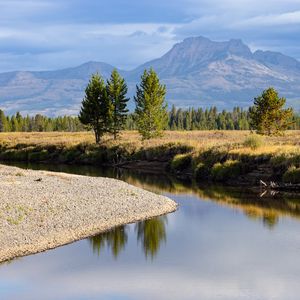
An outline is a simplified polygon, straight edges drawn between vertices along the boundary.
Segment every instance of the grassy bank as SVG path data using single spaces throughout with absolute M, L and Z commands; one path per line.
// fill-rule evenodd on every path
M 235 183 L 246 182 L 252 184 L 258 183 L 259 179 L 283 181 L 296 183 L 300 182 L 300 131 L 288 131 L 284 137 L 262 137 L 253 135 L 248 131 L 167 131 L 164 136 L 165 137 L 142 142 L 137 132 L 123 132 L 118 141 L 113 141 L 110 136 L 105 137 L 100 145 L 95 145 L 93 134 L 88 132 L 76 133 L 0 133 L 0 160 L 7 161 L 45 162 L 102 165 L 110 165 L 141 168 L 154 168 L 174 173 L 179 176 L 187 176 L 194 177 L 198 181 L 206 180 Z

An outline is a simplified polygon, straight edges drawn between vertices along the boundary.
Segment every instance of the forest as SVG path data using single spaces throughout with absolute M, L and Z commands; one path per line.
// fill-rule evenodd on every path
M 223 110 L 219 112 L 215 106 L 207 109 L 197 108 L 182 109 L 172 106 L 171 110 L 168 113 L 168 121 L 166 130 L 250 130 L 250 118 L 249 109 L 244 109 L 236 106 L 232 111 Z M 89 130 L 89 128 L 83 125 L 79 120 L 77 116 L 69 116 L 49 117 L 38 114 L 34 116 L 23 116 L 19 113 L 9 116 L 0 109 L 0 132 L 49 132 L 53 131 L 72 132 L 76 132 Z M 136 130 L 136 126 L 135 122 L 134 113 L 128 113 L 125 125 L 125 130 Z M 293 119 L 293 123 L 288 129 L 299 130 L 300 128 L 300 114 L 294 114 Z

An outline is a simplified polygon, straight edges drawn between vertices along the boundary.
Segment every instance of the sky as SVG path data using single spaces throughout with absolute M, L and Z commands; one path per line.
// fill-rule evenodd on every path
M 253 51 L 258 49 L 278 51 L 296 58 L 300 60 L 300 0 L 160 0 L 21 0 L 0 0 L 0 72 L 16 70 L 51 70 L 74 66 L 89 61 L 101 61 L 111 64 L 116 67 L 129 70 L 147 61 L 161 56 L 166 52 L 176 43 L 188 37 L 195 36 L 204 36 L 217 41 L 222 41 L 240 37 Z

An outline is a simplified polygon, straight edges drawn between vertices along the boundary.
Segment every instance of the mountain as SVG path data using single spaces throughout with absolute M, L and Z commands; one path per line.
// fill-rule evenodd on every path
M 19 111 L 24 114 L 31 114 L 40 113 L 51 116 L 55 115 L 72 114 L 77 114 L 83 97 L 84 91 L 91 74 L 98 72 L 105 77 L 109 77 L 114 67 L 108 64 L 96 62 L 89 62 L 77 67 L 54 71 L 30 72 L 24 71 L 4 73 L 0 74 L 0 108 L 7 113 L 12 113 Z
M 264 51 L 259 50 L 253 53 L 241 40 L 234 39 L 224 42 L 215 42 L 203 37 L 192 37 L 174 45 L 172 49 L 161 57 L 146 63 L 130 71 L 118 70 L 126 78 L 129 88 L 129 93 L 132 97 L 143 70 L 153 67 L 167 86 L 167 99 L 170 103 L 180 107 L 199 106 L 205 107 L 215 105 L 221 109 L 236 106 L 247 107 L 251 105 L 254 97 L 260 94 L 262 90 L 270 86 L 276 87 L 282 96 L 287 97 L 289 105 L 293 106 L 296 110 L 300 110 L 300 62 L 294 58 L 286 56 L 278 52 Z M 89 62 L 77 67 L 54 71 L 32 72 L 13 72 L 0 74 L 0 107 L 8 113 L 12 113 L 18 110 L 24 113 L 41 113 L 51 115 L 76 114 L 79 110 L 85 87 L 91 74 L 98 72 L 107 79 L 114 67 L 105 63 Z
M 300 62 L 292 58 L 279 53 L 267 51 L 257 51 L 253 54 L 248 46 L 244 44 L 241 40 L 232 40 L 225 42 L 215 42 L 203 37 L 186 38 L 183 42 L 177 44 L 168 52 L 160 58 L 149 62 L 139 67 L 133 71 L 133 79 L 145 68 L 153 67 L 158 73 L 168 87 L 168 97 L 175 105 L 180 106 L 184 105 L 203 106 L 215 105 L 221 108 L 228 108 L 236 105 L 245 106 L 249 106 L 255 96 L 268 87 L 273 86 L 289 99 L 289 104 L 298 109 L 300 108 L 300 85 Z

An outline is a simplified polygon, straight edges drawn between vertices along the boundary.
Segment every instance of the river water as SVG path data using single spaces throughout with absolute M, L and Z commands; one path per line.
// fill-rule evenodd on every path
M 30 168 L 47 169 L 96 176 L 115 177 L 157 193 L 165 194 L 180 204 L 178 211 L 169 215 L 138 223 L 119 227 L 109 232 L 42 253 L 21 258 L 0 265 L 0 299 L 21 300 L 50 299 L 61 300 L 110 299 L 114 300 L 145 299 L 168 299 L 172 300 L 199 299 L 286 299 L 299 299 L 300 291 L 300 199 L 286 197 L 279 195 L 261 197 L 244 189 L 236 189 L 210 185 L 198 186 L 185 182 L 180 182 L 163 175 L 141 174 L 127 171 L 86 167 L 31 165 Z

